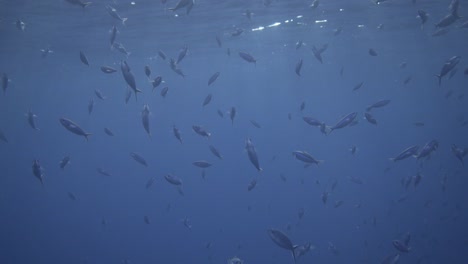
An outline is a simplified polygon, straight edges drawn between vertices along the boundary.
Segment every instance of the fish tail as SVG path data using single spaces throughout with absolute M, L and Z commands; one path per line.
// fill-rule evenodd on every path
M 325 125 L 325 134 L 328 135 L 333 131 L 333 128 L 329 126 Z
M 126 21 L 129 19 L 127 18 L 122 18 L 122 25 L 125 26 L 126 26 Z
M 316 162 L 317 166 L 318 166 L 326 161 L 324 160 L 317 160 L 317 164 Z
M 91 136 L 93 134 L 91 133 L 85 133 L 84 137 L 85 137 L 88 142 L 88 136 Z

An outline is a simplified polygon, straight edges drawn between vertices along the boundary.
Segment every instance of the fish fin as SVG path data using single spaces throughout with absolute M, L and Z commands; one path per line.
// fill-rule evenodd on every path
M 129 19 L 127 18 L 122 18 L 122 25 L 125 26 L 126 26 L 126 21 Z

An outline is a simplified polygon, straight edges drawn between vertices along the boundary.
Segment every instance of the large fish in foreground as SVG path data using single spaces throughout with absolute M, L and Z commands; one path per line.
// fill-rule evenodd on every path
M 85 132 L 82 128 L 72 121 L 68 119 L 64 118 L 60 118 L 59 120 L 62 125 L 63 126 L 69 131 L 77 135 L 82 136 L 84 136 L 88 141 L 88 136 L 93 135 L 90 133 Z
M 286 234 L 285 235 L 282 231 L 275 229 L 268 229 L 267 232 L 270 237 L 275 244 L 284 249 L 291 251 L 292 254 L 294 259 L 294 263 L 296 263 L 296 256 L 295 249 L 299 246 L 293 244 Z
M 256 169 L 261 172 L 263 170 L 260 166 L 257 154 L 254 146 L 252 143 L 250 138 L 247 138 L 246 141 L 246 146 L 245 146 L 249 159 Z

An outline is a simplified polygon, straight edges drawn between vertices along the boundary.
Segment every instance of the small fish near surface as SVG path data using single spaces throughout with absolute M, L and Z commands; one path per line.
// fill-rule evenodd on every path
M 155 88 L 156 88 L 163 82 L 162 77 L 163 76 L 158 76 L 155 78 L 151 82 L 153 89 L 152 88 L 153 92 Z
M 291 251 L 292 255 L 293 255 L 294 263 L 296 263 L 296 253 L 295 251 L 298 246 L 293 244 L 287 235 L 281 231 L 277 229 L 268 229 L 267 231 L 269 236 L 274 243 L 278 246 L 284 249 Z
M 146 103 L 143 108 L 141 116 L 142 120 L 142 122 L 143 126 L 149 137 L 151 137 L 150 126 L 149 118 L 150 114 L 149 106 Z
M 123 44 L 118 42 L 115 42 L 112 44 L 112 48 L 115 49 L 126 56 L 128 58 L 131 54 L 131 52 L 127 51 L 127 50 Z
M 63 117 L 59 119 L 59 120 L 62 125 L 63 126 L 69 131 L 77 135 L 85 137 L 88 142 L 88 136 L 93 135 L 90 133 L 88 133 L 84 131 L 81 127 L 72 121 Z
M 242 52 L 239 52 L 239 56 L 244 60 L 250 63 L 252 63 L 256 64 L 256 60 L 257 61 L 253 56 L 248 53 L 244 52 L 240 51 Z
M 43 181 L 44 177 L 43 173 L 43 169 L 40 164 L 39 160 L 35 159 L 33 162 L 32 167 L 32 171 L 34 176 L 40 181 L 41 185 L 43 185 Z
M 256 150 L 250 138 L 247 138 L 246 141 L 245 149 L 246 149 L 248 156 L 248 157 L 250 161 L 259 172 L 263 171 L 263 170 L 260 166 Z
M 363 86 L 364 82 L 361 82 L 357 84 L 353 87 L 352 91 L 357 91 L 358 90 Z
M 103 95 L 101 91 L 97 89 L 95 89 L 95 94 L 98 99 L 102 100 L 106 100 L 107 97 Z
M 166 97 L 169 90 L 169 87 L 165 86 L 167 87 L 162 88 L 160 94 L 164 99 Z
M 147 167 L 148 165 L 145 159 L 140 155 L 134 152 L 131 152 L 130 155 L 135 161 L 144 166 Z
M 172 185 L 176 186 L 177 187 L 180 194 L 183 195 L 182 186 L 183 182 L 182 181 L 179 177 L 175 175 L 168 174 L 164 176 L 165 180 Z
M 388 159 L 394 162 L 402 160 L 407 158 L 413 156 L 417 155 L 419 148 L 419 146 L 418 145 L 414 145 L 407 148 L 398 154 L 396 157 L 390 158 Z
M 180 64 L 180 63 L 186 56 L 188 52 L 188 46 L 184 46 L 179 52 L 178 57 L 176 63 L 176 64 Z

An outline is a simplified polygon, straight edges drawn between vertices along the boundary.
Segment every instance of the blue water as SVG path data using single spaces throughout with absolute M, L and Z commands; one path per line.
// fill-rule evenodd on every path
M 281 248 L 270 239 L 267 229 L 280 229 L 296 244 L 312 243 L 313 247 L 296 263 L 382 263 L 386 257 L 399 255 L 399 263 L 468 263 L 467 170 L 451 151 L 453 143 L 461 149 L 468 148 L 466 99 L 468 49 L 466 43 L 468 29 L 459 28 L 465 17 L 454 23 L 446 35 L 433 38 L 434 25 L 447 14 L 450 1 L 393 0 L 377 5 L 369 1 L 321 1 L 316 9 L 310 9 L 311 1 L 274 1 L 267 7 L 260 1 L 197 1 L 188 16 L 184 9 L 173 12 L 166 9 L 177 4 L 172 0 L 163 5 L 160 1 L 96 1 L 84 9 L 61 0 L 0 0 L 0 74 L 5 73 L 9 80 L 6 92 L 0 96 L 0 130 L 9 142 L 0 141 L 0 263 L 227 263 L 234 255 L 248 263 L 294 263 L 291 252 Z M 312 116 L 332 127 L 343 115 L 358 111 L 357 125 L 337 129 L 328 135 L 302 121 L 303 116 Z M 440 146 L 428 159 L 418 160 L 412 157 L 396 162 L 388 160 L 413 144 L 422 146 L 435 138 Z M 141 93 L 124 103 L 127 86 L 120 70 L 121 60 L 127 60 Z M 445 76 L 439 88 L 436 76 L 449 58 L 456 55 L 462 57 L 452 78 Z M 120 30 L 117 39 L 132 54 L 128 57 L 110 48 L 109 31 L 114 24 Z M 60 117 L 71 119 L 91 135 L 89 141 L 65 129 L 59 122 Z M 378 122 L 375 126 L 363 119 L 366 107 L 382 98 L 391 100 L 389 105 L 370 111 Z M 176 57 L 185 45 L 189 53 L 178 65 L 187 77 L 183 78 L 169 68 L 168 59 Z M 249 160 L 245 147 L 246 138 L 251 138 L 263 171 L 258 172 Z M 291 154 L 296 150 L 306 151 L 323 163 L 306 167 Z M 162 75 L 164 83 L 154 90 L 144 73 L 144 65 L 150 66 L 153 78 Z M 399 252 L 392 244 L 393 240 L 403 240 L 410 233 L 410 253 Z M 141 114 L 145 104 L 149 105 L 151 137 L 143 129 Z M 163 177 L 169 174 L 182 178 L 183 195 Z M 107 3 L 116 8 L 120 16 L 128 18 L 125 27 L 105 10 Z M 32 162 L 37 159 L 43 169 L 43 187 L 33 173 Z M 212 134 L 209 139 L 197 135 L 191 128 L 199 124 Z M 25 116 L 29 109 L 36 115 L 37 130 L 31 129 Z M 322 54 L 323 65 L 316 59 L 310 49 L 330 45 Z M 149 163 L 147 168 L 130 158 L 131 151 L 140 154 Z M 417 9 L 425 10 L 430 18 L 421 30 Z M 241 51 L 251 54 L 258 62 L 249 64 L 237 54 Z M 204 159 L 213 165 L 204 171 L 191 163 Z M 422 175 L 420 185 L 404 185 L 418 173 Z M 460 1 L 460 16 L 467 17 L 468 1 Z M 172 134 L 174 124 L 182 132 L 182 145 Z M 114 74 L 104 74 L 99 68 L 104 65 L 118 69 Z M 209 145 L 215 146 L 224 157 L 221 161 L 210 152 Z M 72 162 L 62 170 L 58 163 L 68 154 Z M 86 67 L 79 59 L 80 50 L 87 55 L 90 65 Z M 208 87 L 208 78 L 219 71 L 220 77 Z M 214 97 L 211 103 L 202 108 L 203 101 L 209 93 Z M 24 32 L 14 25 L 18 18 L 26 24 Z M 95 102 L 94 111 L 88 115 L 87 105 L 92 98 Z M 295 74 L 295 66 L 302 59 L 301 77 Z M 54 52 L 43 58 L 40 50 L 48 47 Z M 103 101 L 94 96 L 98 89 L 108 98 Z M 233 124 L 229 115 L 231 107 L 237 108 Z M 170 87 L 166 97 L 159 96 L 162 87 Z M 169 57 L 165 61 L 157 56 L 160 49 Z M 237 27 L 245 31 L 239 36 L 231 36 Z M 254 178 L 258 184 L 248 192 L 247 187 Z M 105 126 L 113 131 L 114 138 L 104 134 Z M 243 14 L 247 8 L 254 14 L 250 20 Z M 97 172 L 99 167 L 112 175 L 104 176 Z M 154 184 L 149 188 L 144 187 L 153 176 Z M 262 128 L 255 128 L 249 120 L 257 121 Z M 327 203 L 322 202 L 323 193 L 329 193 Z M 369 56 L 370 47 L 377 52 L 378 56 Z M 222 40 L 222 47 L 217 47 L 216 35 Z M 356 91 L 352 90 L 360 81 L 365 83 Z M 305 42 L 300 49 L 295 48 L 297 41 Z M 305 213 L 301 220 L 297 214 L 302 208 Z M 343 32 L 335 36 L 334 30 L 341 27 Z M 358 147 L 354 156 L 348 149 Z M 354 183 L 351 178 L 360 179 L 362 184 Z M 188 218 L 191 229 L 183 224 Z

